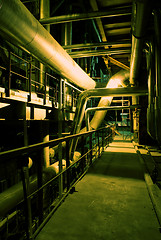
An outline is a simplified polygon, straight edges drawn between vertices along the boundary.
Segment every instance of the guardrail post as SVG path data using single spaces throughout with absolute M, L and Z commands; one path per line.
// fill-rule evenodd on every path
M 90 150 L 90 166 L 92 164 L 93 152 L 92 147 L 93 149 L 92 142 L 92 134 L 91 132 L 89 140 Z
M 62 79 L 60 79 L 59 86 L 59 97 L 58 95 L 59 99 L 58 112 L 58 137 L 60 138 L 62 135 Z M 59 173 L 63 172 L 62 171 L 62 143 L 59 143 L 58 146 L 58 152 L 59 168 Z M 63 190 L 63 175 L 61 174 L 59 178 L 59 196 L 60 200 L 62 198 Z
M 5 79 L 7 83 L 7 85 L 5 85 L 5 89 L 6 97 L 10 97 L 10 93 L 11 83 L 11 53 L 9 50 L 8 55 L 8 64 L 6 72 L 7 70 L 7 79 Z
M 104 130 L 102 130 L 102 150 L 104 153 Z
M 67 169 L 70 165 L 69 152 L 69 141 L 70 140 L 66 141 L 66 167 Z M 68 169 L 67 172 L 67 190 L 71 189 L 70 188 L 70 169 Z
M 28 102 L 32 101 L 31 100 L 31 80 L 32 70 L 32 66 L 30 61 L 29 66 L 28 72 L 29 70 L 28 75 L 28 91 L 29 93 L 28 98 Z
M 38 162 L 37 160 L 37 167 L 38 183 L 38 188 L 41 188 L 43 184 L 42 174 L 43 172 L 43 148 L 41 151 L 40 161 Z M 38 208 L 39 218 L 39 222 L 42 223 L 43 221 L 43 189 L 42 189 L 38 191 Z
M 47 75 L 45 71 L 44 87 L 44 99 L 43 103 L 45 106 L 46 102 L 46 98 L 47 84 Z
M 97 133 L 98 146 L 98 157 L 100 157 L 100 145 L 99 134 L 99 130 Z
M 32 217 L 31 206 L 31 202 L 29 198 L 28 199 L 29 192 L 30 194 L 29 187 L 30 185 L 29 180 L 29 176 L 28 163 L 28 156 L 24 155 L 26 156 L 23 156 L 23 163 L 21 168 L 21 172 L 23 188 L 24 198 L 25 210 L 26 226 L 26 235 L 28 240 L 30 240 L 32 237 Z
M 83 156 L 85 152 L 85 148 L 84 147 L 85 143 L 85 139 L 82 135 L 81 140 L 81 155 Z M 83 173 L 85 165 L 85 158 L 84 156 L 81 160 L 81 164 L 82 172 Z

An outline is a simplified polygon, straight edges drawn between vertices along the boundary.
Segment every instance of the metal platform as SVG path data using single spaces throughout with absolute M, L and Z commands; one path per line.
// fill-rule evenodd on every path
M 159 226 L 152 203 L 150 199 L 144 178 L 144 175 L 141 164 L 132 143 L 129 141 L 124 141 L 115 138 L 115 141 L 109 146 L 98 160 L 93 164 L 88 173 L 76 186 L 76 191 L 68 196 L 63 203 L 48 222 L 35 240 L 42 240 L 46 239 L 51 240 L 80 240 L 84 239 L 93 240 L 113 240 L 117 239 L 130 240 L 140 240 L 144 239 L 149 240 L 153 239 L 158 240 L 161 238 L 161 234 L 159 231 Z

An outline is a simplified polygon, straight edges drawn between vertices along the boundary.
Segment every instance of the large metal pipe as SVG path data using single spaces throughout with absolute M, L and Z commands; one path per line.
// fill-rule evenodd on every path
M 72 134 L 75 134 L 79 132 L 80 131 L 84 115 L 86 104 L 88 99 L 94 97 L 113 97 L 132 96 L 147 95 L 147 90 L 143 89 L 135 88 L 130 88 L 126 87 L 128 88 L 99 88 L 87 90 L 83 92 L 79 95 L 78 101 L 77 108 L 74 120 L 74 124 L 72 132 Z M 75 151 L 77 145 L 77 141 L 73 140 L 71 141 L 70 150 L 70 154 L 71 158 L 69 159 L 72 159 L 72 156 Z
M 131 55 L 130 72 L 130 82 L 133 86 L 134 85 L 139 73 L 139 70 L 141 61 L 143 42 L 143 38 L 145 35 L 150 18 L 151 12 L 152 14 L 151 1 L 149 0 L 134 0 L 133 2 L 132 21 L 132 35 L 133 33 L 132 40 L 132 51 Z
M 90 129 L 89 116 L 89 112 L 96 111 L 104 111 L 109 110 L 107 111 L 112 110 L 116 110 L 129 109 L 133 109 L 138 107 L 138 105 L 133 105 L 129 106 L 113 106 L 103 107 L 99 107 L 87 108 L 85 111 L 85 118 L 87 131 L 91 130 Z
M 59 44 L 50 34 L 35 18 L 28 10 L 23 4 L 20 0 L 4 0 L 6 1 L 0 0 L 0 20 L 1 22 L 0 27 L 0 31 L 1 35 L 9 41 L 21 47 L 30 52 L 34 55 L 41 61 L 53 69 L 63 77 L 67 79 L 71 82 L 84 89 L 90 89 L 95 87 L 96 85 L 95 81 L 88 76 L 79 66 L 67 53 Z
M 155 58 L 154 45 L 154 41 L 153 41 L 148 44 L 149 48 L 147 55 L 146 53 L 147 61 L 148 79 L 148 100 L 147 117 L 147 131 L 150 136 L 154 139 L 156 139 L 156 130 L 155 113 Z
M 154 13 L 154 18 L 155 36 L 155 66 L 156 80 L 156 84 L 155 89 L 156 87 L 155 107 L 155 115 L 156 123 L 155 121 L 156 129 L 156 138 L 160 145 L 161 143 L 161 44 L 160 46 L 161 40 L 161 35 L 160 31 L 161 23 L 161 14 L 159 10 L 155 10 Z
M 110 78 L 109 82 L 107 83 L 106 88 L 117 88 L 119 86 L 123 87 L 127 87 L 127 85 L 125 83 L 126 80 L 129 79 L 129 71 L 123 70 L 120 71 Z M 107 111 L 99 111 L 101 112 L 96 112 L 90 123 L 91 128 L 93 129 L 97 129 L 101 124 L 106 115 Z M 110 105 L 112 101 L 113 97 L 111 96 L 109 97 L 102 97 L 99 102 L 98 107 L 105 107 Z
M 75 21 L 86 20 L 100 18 L 108 18 L 118 16 L 131 15 L 131 7 L 126 7 L 128 8 L 124 8 L 120 9 L 120 8 L 102 12 L 101 11 L 97 11 L 86 13 L 78 13 L 66 15 L 59 16 L 53 17 L 48 18 L 40 19 L 41 24 L 56 24 L 70 22 Z

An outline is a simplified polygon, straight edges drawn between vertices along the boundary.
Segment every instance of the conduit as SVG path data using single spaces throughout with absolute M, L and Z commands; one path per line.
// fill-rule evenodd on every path
M 44 63 L 49 66 L 62 76 L 71 82 L 84 89 L 90 89 L 95 87 L 96 85 L 95 81 L 88 76 L 79 66 L 67 53 L 59 44 L 41 24 L 35 18 L 23 4 L 20 0 L 4 0 L 6 1 L 0 0 L 0 22 L 1 20 L 0 29 L 0 34 L 10 42 L 19 46 L 23 48 L 31 53 Z

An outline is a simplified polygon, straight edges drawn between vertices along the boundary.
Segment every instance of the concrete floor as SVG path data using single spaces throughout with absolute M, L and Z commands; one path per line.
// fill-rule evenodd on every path
M 142 169 L 137 155 L 131 142 L 122 142 L 116 139 L 106 150 L 102 155 L 100 159 L 95 162 L 88 173 L 76 186 L 76 192 L 68 196 L 63 204 L 58 209 L 37 237 L 36 240 L 42 240 L 46 239 L 51 240 L 105 240 L 152 240 L 150 239 L 157 240 L 161 239 L 161 234 L 159 231 L 159 227 L 152 204 L 149 197 L 145 182 L 144 182 Z

